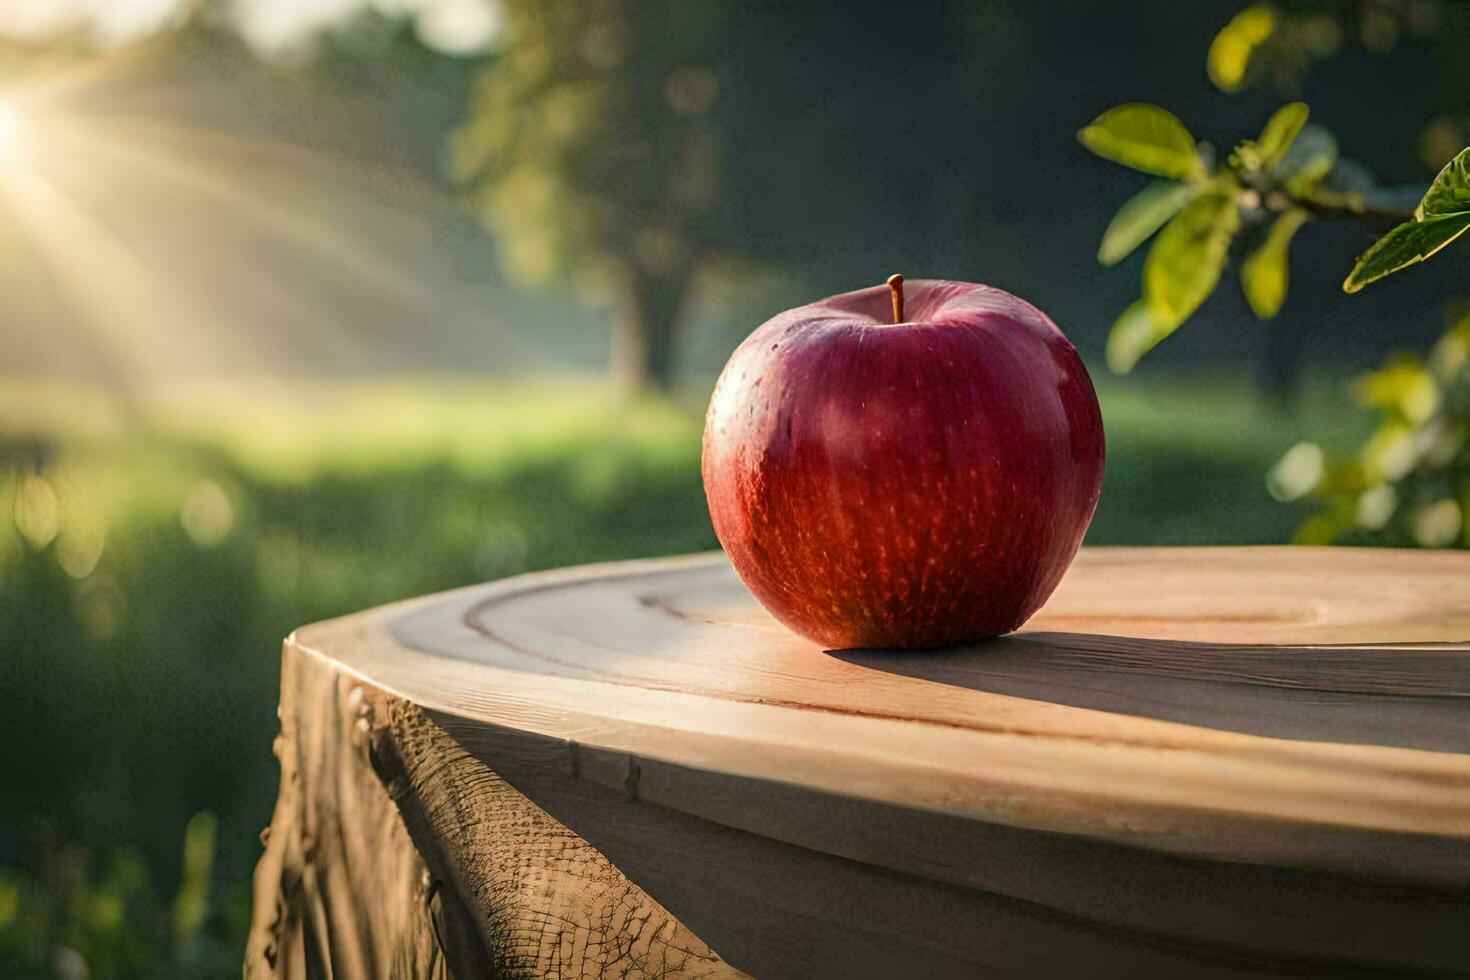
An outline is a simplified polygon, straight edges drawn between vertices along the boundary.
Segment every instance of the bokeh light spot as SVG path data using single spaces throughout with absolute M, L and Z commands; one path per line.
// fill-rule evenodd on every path
M 1268 490 L 1273 498 L 1283 501 L 1296 500 L 1311 492 L 1321 482 L 1326 472 L 1326 455 L 1319 446 L 1310 442 L 1302 442 L 1293 446 L 1269 473 L 1267 479 Z
M 1424 547 L 1436 548 L 1450 546 L 1456 542 L 1460 534 L 1462 523 L 1462 513 L 1458 502 L 1452 499 L 1444 499 L 1423 507 L 1416 512 L 1413 522 L 1413 534 L 1417 543 Z
M 449 55 L 470 55 L 488 50 L 504 29 L 505 14 L 499 3 L 485 0 L 440 0 L 426 6 L 420 12 L 415 23 L 416 33 L 426 46 Z
M 58 497 L 51 482 L 40 475 L 28 475 L 22 479 L 17 489 L 14 518 L 17 528 L 25 539 L 36 549 L 43 549 L 56 537 L 61 528 L 61 512 Z
M 104 522 L 92 513 L 70 513 L 56 543 L 56 557 L 59 565 L 71 577 L 79 580 L 87 578 L 97 568 L 105 547 L 106 535 Z
M 185 497 L 180 510 L 180 521 L 186 533 L 199 547 L 211 547 L 218 544 L 228 536 L 234 525 L 235 515 L 234 508 L 226 491 L 215 480 L 203 479 L 194 484 Z
M 118 631 L 124 610 L 124 597 L 116 582 L 104 572 L 87 577 L 78 589 L 76 596 L 78 615 L 87 630 L 95 640 L 104 641 L 111 639 Z
M 1397 507 L 1399 495 L 1391 484 L 1381 484 L 1362 493 L 1357 501 L 1355 516 L 1358 526 L 1370 530 L 1380 530 L 1387 526 Z
M 9 104 L 0 101 L 0 165 L 14 159 L 18 151 L 21 126 L 21 120 L 17 111 Z

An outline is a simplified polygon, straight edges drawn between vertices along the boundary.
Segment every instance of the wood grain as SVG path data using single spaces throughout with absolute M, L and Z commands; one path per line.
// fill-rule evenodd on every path
M 1470 563 L 1470 556 L 1374 549 L 1085 549 L 1050 603 L 1020 633 L 973 647 L 940 652 L 824 651 L 779 628 L 750 599 L 719 555 L 530 575 L 304 628 L 288 642 L 288 653 L 415 713 L 428 732 L 410 757 L 479 767 L 474 786 L 450 775 L 405 797 L 439 816 L 409 836 L 429 864 L 455 868 L 456 898 L 492 951 L 499 921 L 467 883 L 478 868 L 486 883 L 546 857 L 506 858 L 524 836 L 485 787 L 493 784 L 597 856 L 678 930 L 689 959 L 656 963 L 666 975 L 738 969 L 761 976 L 888 975 L 900 967 L 934 975 L 1075 973 L 1104 962 L 1135 975 L 1246 975 L 1281 969 L 1470 971 Z M 499 859 L 456 836 L 464 824 L 499 842 Z M 534 963 L 554 937 L 533 930 L 519 962 Z M 598 975 L 596 963 L 555 961 L 556 975 Z M 457 810 L 437 808 L 443 793 L 458 794 Z M 527 902 L 524 889 L 494 907 Z M 579 901 L 574 887 L 551 904 Z

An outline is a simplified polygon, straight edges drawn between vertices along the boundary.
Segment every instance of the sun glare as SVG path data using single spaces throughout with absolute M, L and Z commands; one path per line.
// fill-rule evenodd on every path
M 436 341 L 457 348 L 473 335 L 477 347 L 489 330 L 511 347 L 504 323 L 490 318 L 426 231 L 461 219 L 456 203 L 428 180 L 399 169 L 374 165 L 234 126 L 227 113 L 208 114 L 209 101 L 180 84 L 176 112 L 153 110 L 147 98 L 164 58 L 159 49 L 138 48 L 50 65 L 0 90 L 0 252 L 0 292 L 9 308 L 48 310 L 26 341 L 35 357 L 94 375 L 122 392 L 182 372 L 269 376 L 303 364 L 368 365 L 388 352 L 420 356 L 428 340 L 408 325 L 435 324 Z M 264 77 L 252 91 L 274 91 L 276 83 Z
M 0 162 L 9 161 L 15 154 L 21 127 L 21 121 L 18 113 L 13 107 L 6 103 L 0 101 Z

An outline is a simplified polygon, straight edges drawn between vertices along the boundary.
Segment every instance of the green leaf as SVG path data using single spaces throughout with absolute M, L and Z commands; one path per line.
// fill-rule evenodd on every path
M 1215 192 L 1198 197 L 1166 224 L 1153 243 L 1145 263 L 1143 278 L 1143 292 L 1151 318 L 1171 332 L 1194 312 L 1215 289 L 1227 259 L 1229 245 L 1241 222 L 1233 194 Z
M 1203 175 L 1203 169 L 1195 140 L 1183 123 L 1171 113 L 1157 106 L 1144 103 L 1130 103 L 1108 110 L 1078 133 L 1080 142 L 1099 156 L 1145 172 L 1172 179 L 1194 179 Z
M 1277 315 L 1285 299 L 1288 285 L 1288 250 L 1293 235 L 1308 218 L 1308 213 L 1300 209 L 1291 209 L 1280 214 L 1273 223 L 1261 245 L 1246 258 L 1241 267 L 1241 286 L 1253 313 L 1260 319 L 1270 319 Z
M 1415 212 L 1416 217 L 1422 221 L 1428 218 L 1470 211 L 1470 148 L 1466 148 L 1447 164 L 1436 177 Z
M 1402 223 L 1378 241 L 1359 259 L 1343 284 L 1344 292 L 1356 293 L 1366 285 L 1399 270 L 1428 258 L 1457 238 L 1470 226 L 1470 211 Z
M 1210 78 L 1219 89 L 1228 93 L 1237 91 L 1244 84 L 1252 54 L 1274 34 L 1279 21 L 1277 13 L 1269 4 L 1258 4 L 1241 11 L 1221 29 L 1212 42 L 1207 55 L 1206 66 Z
M 1281 107 L 1271 116 L 1256 143 L 1262 166 L 1267 168 L 1277 163 L 1289 148 L 1306 123 L 1309 113 L 1307 105 L 1301 102 L 1294 102 Z
M 1120 207 L 1103 234 L 1098 253 L 1098 261 L 1105 266 L 1112 266 L 1125 258 L 1177 213 L 1198 192 L 1190 184 L 1158 181 L 1150 184 Z
M 1106 360 L 1110 369 L 1117 374 L 1127 374 L 1142 356 L 1171 334 L 1177 326 L 1172 328 L 1159 324 L 1150 314 L 1146 303 L 1140 299 L 1125 309 L 1112 326 L 1106 345 Z
M 1291 143 L 1272 169 L 1273 174 L 1280 180 L 1284 182 L 1289 193 L 1299 193 L 1323 180 L 1332 170 L 1338 159 L 1338 148 L 1336 140 L 1329 131 L 1322 127 L 1309 125 L 1305 127 Z

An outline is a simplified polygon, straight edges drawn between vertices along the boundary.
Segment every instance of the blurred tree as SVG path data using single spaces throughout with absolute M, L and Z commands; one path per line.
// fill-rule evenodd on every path
M 471 97 L 468 119 L 451 146 L 453 173 L 471 188 L 479 213 L 496 238 L 506 273 L 518 283 L 541 287 L 564 284 L 613 314 L 613 368 L 629 386 L 668 389 L 675 376 L 675 346 L 680 317 L 698 267 L 718 242 L 720 134 L 710 114 L 720 91 L 711 63 L 720 43 L 725 5 L 633 0 L 515 0 L 508 4 L 510 43 L 505 53 L 485 66 Z

